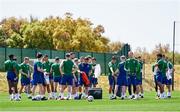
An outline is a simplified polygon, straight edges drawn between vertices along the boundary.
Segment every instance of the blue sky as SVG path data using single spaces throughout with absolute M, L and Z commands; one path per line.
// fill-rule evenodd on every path
M 104 35 L 108 37 L 111 41 L 121 41 L 125 43 L 129 43 L 134 50 L 138 47 L 146 47 L 147 50 L 150 51 L 154 48 L 155 44 L 161 43 L 164 44 L 170 44 L 172 50 L 172 39 L 173 21 L 180 21 L 180 0 L 0 0 L 0 19 L 13 16 L 20 17 L 29 17 L 30 14 L 41 19 L 50 15 L 59 16 L 63 16 L 64 12 L 69 12 L 73 13 L 75 18 L 80 17 L 85 18 L 89 18 L 95 25 L 102 24 L 105 28 L 105 33 Z M 178 22 L 177 25 L 176 51 L 180 51 L 180 22 Z

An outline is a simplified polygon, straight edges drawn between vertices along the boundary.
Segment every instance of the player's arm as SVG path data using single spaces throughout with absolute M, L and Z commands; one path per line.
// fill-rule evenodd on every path
M 37 71 L 44 73 L 45 72 L 44 69 L 41 68 L 39 64 L 37 64 Z
M 109 67 L 112 74 L 113 76 L 115 74 L 113 69 L 112 64 L 108 64 Z
M 77 77 L 76 79 L 75 73 L 77 70 L 75 65 L 74 64 L 72 71 L 73 69 L 72 73 L 75 80 L 76 83 L 77 81 Z
M 20 67 L 20 73 L 25 76 L 28 77 L 28 74 L 24 72 L 23 71 L 21 65 Z
M 50 74 L 54 73 L 53 72 L 53 69 L 52 68 L 53 66 L 51 66 L 50 70 Z
M 62 69 L 64 65 L 64 63 L 63 61 L 60 65 L 60 72 L 62 76 L 64 73 Z
M 128 66 L 127 62 L 125 62 L 124 69 L 124 70 L 128 72 L 129 70 L 128 71 Z
M 90 76 L 92 73 L 92 65 L 90 65 L 90 70 L 88 75 Z

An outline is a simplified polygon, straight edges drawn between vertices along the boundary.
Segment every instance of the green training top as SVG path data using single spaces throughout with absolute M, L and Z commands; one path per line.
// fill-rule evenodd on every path
M 138 62 L 136 75 L 137 79 L 139 79 L 140 81 L 141 75 L 141 64 L 139 63 Z
M 15 70 L 14 65 L 15 67 L 14 63 L 15 65 L 14 61 L 8 60 L 4 62 L 5 66 L 5 71 L 14 71 Z
M 60 77 L 61 73 L 60 75 L 60 64 L 58 63 L 54 63 L 53 65 L 52 63 L 51 69 L 52 67 L 53 77 Z
M 21 68 L 22 72 L 27 73 L 25 74 L 30 75 L 30 66 L 28 64 L 22 63 L 20 65 L 20 70 Z M 23 74 L 21 74 L 21 78 L 27 78 L 27 76 Z
M 46 72 L 50 73 L 50 70 L 53 63 L 52 63 L 48 61 L 44 63 L 43 64 L 43 69 L 46 69 Z
M 111 66 L 114 72 L 118 69 L 118 64 L 116 63 L 112 63 L 111 61 L 108 63 L 109 75 L 112 75 L 111 68 L 110 70 Z
M 166 74 L 167 66 L 167 62 L 165 60 L 161 59 L 157 61 L 158 67 L 160 72 L 162 72 L 162 75 L 165 76 Z
M 137 60 L 134 58 L 130 58 L 125 61 L 125 66 L 124 66 L 126 71 L 128 71 L 128 74 L 131 75 L 136 74 L 138 68 L 138 64 L 139 64 L 138 60 Z
M 63 60 L 64 73 L 65 74 L 70 75 L 71 74 L 72 76 L 72 72 L 74 65 L 74 64 L 72 60 L 65 60 L 64 62 Z

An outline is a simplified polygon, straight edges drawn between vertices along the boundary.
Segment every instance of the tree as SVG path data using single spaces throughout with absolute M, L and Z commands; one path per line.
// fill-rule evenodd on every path
M 110 51 L 115 53 L 119 51 L 123 46 L 124 44 L 119 41 L 115 41 L 117 42 L 113 42 L 109 43 L 109 47 Z

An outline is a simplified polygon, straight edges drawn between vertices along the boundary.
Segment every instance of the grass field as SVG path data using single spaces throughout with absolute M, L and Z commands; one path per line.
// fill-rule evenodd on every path
M 22 101 L 19 102 L 9 101 L 9 97 L 7 93 L 7 85 L 6 76 L 4 72 L 0 72 L 0 111 L 27 111 L 25 110 L 32 111 L 62 111 L 66 111 L 64 112 L 71 111 L 111 111 L 109 112 L 116 111 L 176 111 L 180 112 L 180 65 L 176 65 L 175 68 L 176 69 L 175 74 L 175 90 L 178 90 L 174 92 L 173 93 L 173 97 L 170 99 L 156 100 L 155 97 L 155 92 L 153 92 L 154 88 L 153 82 L 153 78 L 151 70 L 151 65 L 146 65 L 145 80 L 143 80 L 143 86 L 146 91 L 145 93 L 145 97 L 144 99 L 136 100 L 137 101 L 131 100 L 123 100 L 125 101 L 119 100 L 114 100 L 112 101 L 108 99 L 108 95 L 106 94 L 108 89 L 108 81 L 106 76 L 102 76 L 98 79 L 99 81 L 98 87 L 101 87 L 103 90 L 103 99 L 101 100 L 94 100 L 93 102 L 89 102 L 85 100 L 77 101 L 72 100 L 68 101 L 38 101 L 33 102 L 29 100 L 24 96 L 22 96 Z
M 45 101 L 32 101 L 28 99 L 24 96 L 22 97 L 22 101 L 17 102 L 13 101 L 9 101 L 8 96 L 8 95 L 4 93 L 0 93 L 0 111 L 27 111 L 25 110 L 32 111 L 67 111 L 112 111 L 110 112 L 115 111 L 180 111 L 180 92 L 176 92 L 173 92 L 173 97 L 170 99 L 165 99 L 159 100 L 155 99 L 155 93 L 153 92 L 149 92 L 145 93 L 145 97 L 144 99 L 134 100 L 118 100 L 120 99 L 114 100 L 109 100 L 107 94 L 104 94 L 102 100 L 94 100 L 93 102 L 89 102 L 85 100 L 71 100 L 57 101 L 53 100 Z

